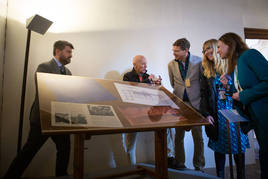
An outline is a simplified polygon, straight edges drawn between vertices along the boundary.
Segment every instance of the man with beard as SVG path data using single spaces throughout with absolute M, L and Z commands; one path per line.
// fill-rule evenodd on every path
M 54 136 L 42 135 L 41 130 L 39 108 L 39 103 L 38 99 L 37 88 L 36 89 L 36 94 L 34 102 L 31 109 L 30 118 L 30 130 L 28 138 L 22 150 L 18 153 L 16 157 L 11 164 L 7 172 L 4 177 L 6 179 L 11 179 L 20 178 L 27 167 L 35 155 L 46 141 L 50 137 L 56 145 L 57 152 L 56 163 L 56 176 L 63 176 L 67 175 L 67 170 L 69 161 L 70 147 L 70 135 L 56 135 Z M 71 62 L 73 46 L 70 42 L 58 40 L 54 44 L 53 52 L 54 58 L 47 62 L 43 63 L 39 65 L 36 72 L 40 72 L 58 74 L 67 75 L 71 75 L 71 71 L 64 66 Z

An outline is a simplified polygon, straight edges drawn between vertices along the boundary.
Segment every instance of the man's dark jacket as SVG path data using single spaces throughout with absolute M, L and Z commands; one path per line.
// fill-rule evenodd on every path
M 146 83 L 151 83 L 150 79 L 148 77 L 150 76 L 146 73 L 142 74 L 142 81 L 140 81 L 138 73 L 136 72 L 134 68 L 133 67 L 132 71 L 126 73 L 123 77 L 123 81 L 139 82 Z

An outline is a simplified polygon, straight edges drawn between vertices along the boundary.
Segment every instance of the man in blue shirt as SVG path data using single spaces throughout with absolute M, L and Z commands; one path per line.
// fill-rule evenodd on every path
M 70 147 L 70 135 L 58 135 L 52 136 L 42 135 L 41 131 L 40 118 L 39 105 L 37 89 L 36 87 L 36 94 L 34 102 L 31 109 L 30 116 L 30 130 L 28 138 L 22 150 L 18 154 L 13 161 L 4 177 L 6 179 L 13 179 L 20 178 L 27 167 L 35 155 L 47 140 L 50 136 L 55 144 L 57 149 L 56 166 L 56 176 L 63 176 L 68 175 L 67 170 L 69 161 Z M 53 52 L 54 58 L 47 62 L 43 63 L 39 65 L 36 72 L 40 72 L 57 74 L 68 75 L 72 75 L 69 69 L 64 66 L 71 62 L 73 46 L 70 42 L 60 40 L 55 42 L 54 45 Z

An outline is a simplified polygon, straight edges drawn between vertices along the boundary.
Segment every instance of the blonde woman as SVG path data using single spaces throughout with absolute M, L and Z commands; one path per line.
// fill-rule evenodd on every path
M 201 77 L 201 100 L 200 109 L 202 113 L 212 125 L 206 127 L 206 132 L 209 138 L 208 147 L 214 151 L 214 155 L 215 159 L 217 176 L 223 178 L 224 178 L 225 154 L 229 154 L 228 147 L 226 119 L 217 111 L 223 109 L 233 109 L 233 101 L 231 97 L 233 86 L 232 80 L 230 76 L 226 85 L 223 85 L 220 80 L 220 76 L 226 73 L 227 67 L 224 60 L 219 57 L 217 53 L 217 43 L 218 43 L 216 39 L 212 39 L 207 41 L 203 44 L 203 57 L 202 61 L 203 73 Z M 238 145 L 232 145 L 232 154 L 234 154 L 234 157 L 237 167 L 238 178 L 244 178 L 245 158 L 244 154 L 247 147 L 249 147 L 248 136 L 242 133 L 241 134 L 242 162 L 241 167 L 238 161 Z M 237 144 L 237 139 L 236 128 L 235 124 L 230 124 L 230 135 L 232 144 Z M 241 172 L 243 176 L 239 176 Z

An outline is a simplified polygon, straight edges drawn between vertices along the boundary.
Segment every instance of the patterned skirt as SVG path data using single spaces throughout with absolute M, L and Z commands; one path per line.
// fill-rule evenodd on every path
M 225 154 L 229 154 L 228 143 L 227 126 L 225 117 L 220 113 L 218 113 L 218 138 L 216 141 L 209 139 L 208 146 L 210 148 L 214 151 L 220 153 Z M 237 128 L 235 123 L 229 123 L 231 144 L 231 153 L 234 154 L 238 154 L 238 147 L 237 132 Z M 242 154 L 243 153 L 245 153 L 246 149 L 250 147 L 249 143 L 248 136 L 241 131 L 241 129 L 240 128 L 241 147 Z

